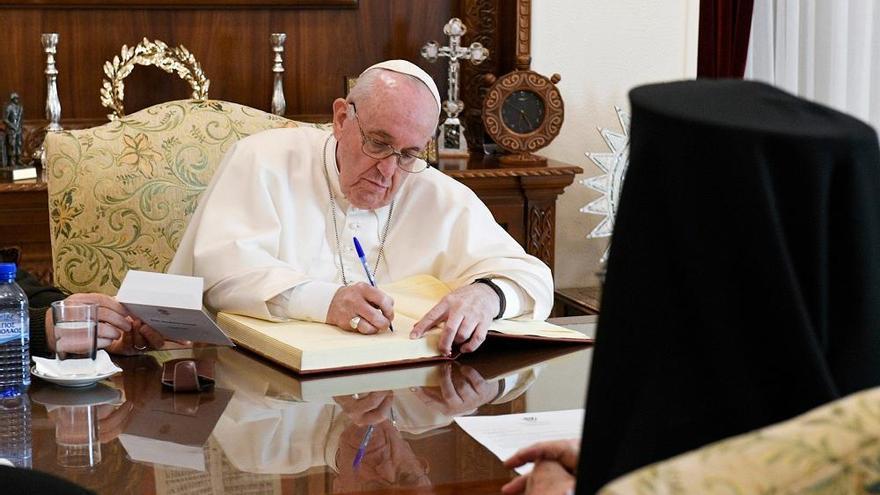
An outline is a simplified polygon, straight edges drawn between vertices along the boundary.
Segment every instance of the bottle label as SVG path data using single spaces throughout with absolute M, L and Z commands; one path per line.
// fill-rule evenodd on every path
M 20 339 L 23 331 L 23 327 L 21 318 L 16 318 L 17 315 L 13 313 L 9 313 L 5 314 L 0 314 L 0 345 L 5 344 L 13 340 Z

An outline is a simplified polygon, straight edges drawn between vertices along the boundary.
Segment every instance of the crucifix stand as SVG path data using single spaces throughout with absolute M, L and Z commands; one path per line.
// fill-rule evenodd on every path
M 468 147 L 463 130 L 463 126 L 458 117 L 465 105 L 459 98 L 460 72 L 460 60 L 468 60 L 476 66 L 489 57 L 489 51 L 476 41 L 466 48 L 461 46 L 461 38 L 468 30 L 459 18 L 452 18 L 444 27 L 444 32 L 449 38 L 449 46 L 441 46 L 435 41 L 428 42 L 421 48 L 421 56 L 432 63 L 442 57 L 449 58 L 448 85 L 448 99 L 443 102 L 443 109 L 448 116 L 440 126 L 438 140 L 438 155 L 443 156 L 468 156 Z

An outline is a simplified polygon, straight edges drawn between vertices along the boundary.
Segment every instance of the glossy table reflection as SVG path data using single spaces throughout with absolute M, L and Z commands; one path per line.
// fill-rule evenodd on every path
M 102 494 L 217 494 L 250 493 L 289 494 L 413 492 L 418 493 L 496 493 L 513 475 L 501 462 L 456 426 L 451 417 L 462 414 L 499 414 L 583 407 L 591 350 L 587 347 L 496 344 L 454 363 L 378 370 L 373 372 L 301 378 L 248 352 L 222 348 L 204 348 L 114 359 L 125 372 L 88 390 L 67 390 L 36 380 L 31 388 L 33 468 L 65 478 Z M 160 386 L 160 361 L 191 355 L 216 360 L 217 387 L 211 393 L 174 395 Z M 94 467 L 62 467 L 71 443 L 92 451 L 95 436 L 101 444 Z M 375 427 L 359 469 L 351 463 L 370 423 Z M 590 334 L 595 316 L 559 319 Z

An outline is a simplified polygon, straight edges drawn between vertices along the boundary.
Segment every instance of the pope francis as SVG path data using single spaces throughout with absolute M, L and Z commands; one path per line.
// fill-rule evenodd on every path
M 205 281 L 205 303 L 211 310 L 233 312 L 266 319 L 289 318 L 324 322 L 368 335 L 393 328 L 394 300 L 370 284 L 353 244 L 353 236 L 360 241 L 377 285 L 420 274 L 433 275 L 454 289 L 416 324 L 409 337 L 416 338 L 437 325 L 443 328 L 439 349 L 448 354 L 456 343 L 464 353 L 473 351 L 484 341 L 490 322 L 496 318 L 544 319 L 549 315 L 554 291 L 549 267 L 523 250 L 494 220 L 490 212 L 470 189 L 427 165 L 421 157 L 436 128 L 441 105 L 437 88 L 429 75 L 410 62 L 395 60 L 378 63 L 363 72 L 347 98 L 334 100 L 332 131 L 305 127 L 268 130 L 243 139 L 229 150 L 200 201 L 168 272 L 201 276 Z

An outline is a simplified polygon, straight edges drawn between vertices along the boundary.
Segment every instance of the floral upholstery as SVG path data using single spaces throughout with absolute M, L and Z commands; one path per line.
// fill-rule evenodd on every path
M 688 453 L 640 469 L 611 482 L 599 492 L 603 495 L 657 495 L 690 494 L 713 495 L 762 494 L 880 494 L 880 388 L 874 388 L 839 400 L 782 423 L 715 443 Z
M 222 101 L 181 100 L 159 104 L 98 127 L 48 134 L 46 144 L 49 205 L 55 285 L 69 292 L 97 292 L 115 294 L 127 269 L 164 272 L 173 256 L 188 222 L 224 153 L 239 139 L 265 129 L 306 125 L 244 106 Z

